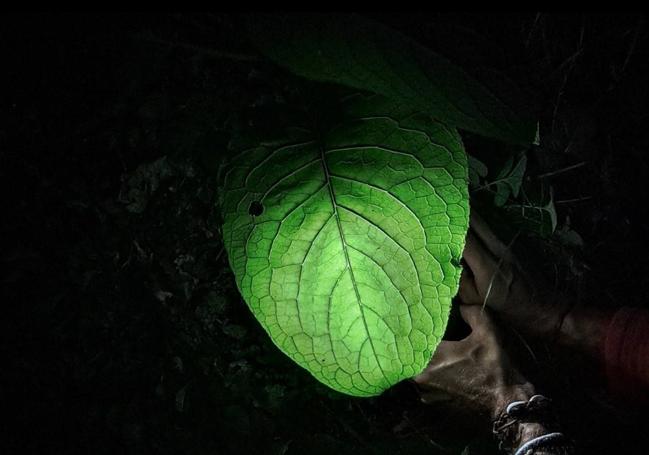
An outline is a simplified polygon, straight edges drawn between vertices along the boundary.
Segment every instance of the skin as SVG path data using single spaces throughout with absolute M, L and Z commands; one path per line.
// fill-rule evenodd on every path
M 608 319 L 606 315 L 597 311 L 572 307 L 568 299 L 554 291 L 551 286 L 541 280 L 531 280 L 512 254 L 510 249 L 497 238 L 482 219 L 472 214 L 464 257 L 466 263 L 460 283 L 459 296 L 462 301 L 460 308 L 461 314 L 472 330 L 469 336 L 459 341 L 442 341 L 426 369 L 414 379 L 424 403 L 431 403 L 450 396 L 494 420 L 511 401 L 526 400 L 535 394 L 534 386 L 526 380 L 513 364 L 501 344 L 499 331 L 488 313 L 497 312 L 501 319 L 521 332 L 533 336 L 555 341 L 559 344 L 582 350 L 594 356 L 598 355 L 602 338 Z M 518 424 L 514 447 L 548 431 L 539 424 Z
M 498 412 L 510 402 L 516 400 L 526 400 L 534 394 L 534 388 L 515 368 L 501 345 L 499 332 L 488 312 L 475 305 L 461 305 L 460 310 L 462 317 L 472 329 L 471 334 L 461 341 L 442 341 L 427 368 L 414 379 L 420 390 L 422 401 L 429 403 L 451 396 L 471 406 L 493 418 L 497 417 Z
M 459 309 L 463 318 L 472 329 L 471 334 L 461 341 L 442 341 L 427 368 L 419 375 L 413 378 L 423 402 L 429 404 L 453 398 L 466 407 L 487 416 L 491 421 L 495 420 L 506 406 L 513 401 L 527 400 L 536 393 L 534 386 L 524 378 L 511 362 L 500 342 L 500 334 L 489 314 L 489 310 L 482 310 L 479 306 L 462 304 Z M 517 425 L 513 446 L 518 447 L 527 441 L 548 432 L 542 425 L 526 423 Z
M 560 345 L 581 350 L 595 357 L 598 357 L 605 329 L 611 316 L 606 313 L 592 309 L 574 306 L 567 297 L 556 292 L 553 287 L 540 278 L 531 279 L 512 255 L 511 250 L 499 240 L 480 217 L 474 213 L 470 221 L 471 229 L 468 236 L 464 256 L 467 266 L 464 270 L 460 285 L 459 295 L 463 303 L 485 305 L 497 312 L 508 323 L 521 332 L 531 336 L 555 341 Z

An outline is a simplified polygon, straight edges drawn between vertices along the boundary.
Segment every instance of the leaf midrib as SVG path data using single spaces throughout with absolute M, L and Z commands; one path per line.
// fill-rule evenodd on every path
M 319 149 L 322 166 L 332 205 L 334 219 L 335 217 L 344 255 L 346 267 L 349 272 L 358 305 L 361 313 L 361 317 L 366 334 L 368 340 L 378 367 L 386 381 L 388 379 L 381 365 L 374 346 L 365 317 L 365 315 L 358 288 L 351 265 L 347 246 L 338 210 L 335 194 L 331 180 L 331 175 L 329 171 L 325 156 L 326 152 L 321 142 L 319 142 Z

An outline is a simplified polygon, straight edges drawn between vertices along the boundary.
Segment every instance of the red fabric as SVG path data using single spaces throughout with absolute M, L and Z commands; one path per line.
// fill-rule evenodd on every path
M 624 307 L 617 311 L 612 318 L 606 329 L 602 354 L 605 362 L 606 374 L 610 390 L 612 394 L 631 403 L 643 404 L 649 404 L 649 310 Z

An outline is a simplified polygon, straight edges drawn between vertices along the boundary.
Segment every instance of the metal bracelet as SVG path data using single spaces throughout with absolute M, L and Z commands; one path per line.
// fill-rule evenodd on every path
M 570 453 L 573 445 L 563 434 L 558 432 L 558 422 L 551 408 L 551 400 L 541 395 L 535 395 L 526 401 L 516 401 L 509 403 L 494 422 L 492 431 L 497 440 L 499 449 L 513 452 L 517 455 L 521 455 L 529 453 L 537 448 L 552 448 L 561 449 L 561 453 Z M 514 452 L 514 442 L 518 425 L 526 423 L 535 423 L 542 424 L 550 433 L 538 437 L 526 442 Z

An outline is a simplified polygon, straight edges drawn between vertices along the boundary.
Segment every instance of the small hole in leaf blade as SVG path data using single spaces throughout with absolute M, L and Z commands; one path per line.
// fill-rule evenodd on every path
M 250 215 L 255 216 L 259 216 L 263 213 L 264 209 L 263 205 L 258 201 L 254 201 L 250 203 L 249 210 L 248 210 Z

